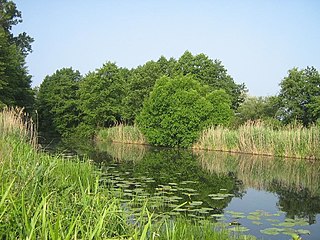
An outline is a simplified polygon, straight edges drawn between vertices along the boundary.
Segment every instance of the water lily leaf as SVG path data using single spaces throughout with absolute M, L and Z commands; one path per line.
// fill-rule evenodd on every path
M 246 219 L 253 220 L 260 220 L 260 217 L 258 216 L 250 215 L 246 217 L 248 218 Z
M 257 225 L 262 225 L 262 222 L 256 221 L 252 221 L 252 224 Z
M 299 229 L 295 231 L 298 231 L 296 232 L 302 235 L 309 235 L 312 233 L 308 230 L 304 229 Z
M 191 206 L 197 206 L 202 205 L 203 202 L 201 201 L 193 201 L 189 203 Z
M 275 224 L 275 222 L 279 222 L 281 221 L 277 219 L 273 219 L 267 218 L 266 220 L 270 222 L 274 222 Z
M 271 224 L 274 226 L 291 227 L 294 227 L 296 224 L 292 222 L 283 222 L 276 224 Z
M 283 231 L 279 231 L 279 228 L 267 228 L 259 231 L 261 232 L 261 233 L 269 235 L 277 235 L 281 233 Z

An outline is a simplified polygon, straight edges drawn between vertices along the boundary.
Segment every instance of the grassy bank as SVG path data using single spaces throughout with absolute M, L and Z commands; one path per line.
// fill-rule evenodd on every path
M 232 130 L 222 127 L 212 127 L 203 131 L 197 142 L 192 147 L 196 149 L 218 150 L 222 151 L 246 153 L 262 155 L 279 156 L 297 158 L 316 159 L 320 159 L 320 148 L 318 147 L 320 143 L 320 128 L 316 126 L 305 128 L 301 126 L 290 126 L 284 127 L 279 130 L 275 130 L 270 127 L 263 124 L 263 122 L 248 122 L 237 129 Z
M 233 237 L 224 231 L 214 231 L 214 224 L 209 221 L 202 223 L 192 223 L 182 218 L 177 218 L 173 221 L 167 218 L 149 212 L 147 199 L 143 206 L 138 216 L 121 202 L 121 191 L 116 189 L 102 187 L 103 183 L 99 172 L 89 160 L 69 159 L 50 155 L 37 150 L 34 145 L 35 139 L 31 125 L 25 123 L 21 119 L 21 112 L 6 110 L 0 113 L 0 194 L 0 239 L 7 239 L 234 239 L 239 237 Z
M 275 130 L 261 122 L 249 122 L 236 129 L 230 129 L 223 127 L 210 127 L 202 132 L 197 142 L 193 144 L 192 149 L 213 150 L 231 152 L 245 153 L 261 155 L 277 156 L 293 158 L 320 159 L 320 148 L 318 147 L 320 144 L 320 127 L 314 126 L 307 128 L 300 126 L 287 126 L 277 130 Z M 121 125 L 113 128 L 105 129 L 100 130 L 97 136 L 97 141 L 106 141 L 128 143 L 148 144 L 147 143 L 141 132 L 135 127 L 125 126 Z
M 147 144 L 147 140 L 138 128 L 137 126 L 129 126 L 121 124 L 118 125 L 118 126 L 110 128 L 101 129 L 99 130 L 97 135 L 96 136 L 96 140 L 101 141 L 105 141 L 122 143 L 137 144 Z

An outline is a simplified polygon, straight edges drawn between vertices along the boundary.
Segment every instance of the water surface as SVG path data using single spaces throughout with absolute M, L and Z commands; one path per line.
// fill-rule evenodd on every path
M 320 239 L 320 163 L 289 159 L 278 159 L 248 155 L 239 155 L 216 152 L 197 151 L 196 152 L 181 150 L 149 148 L 144 146 L 113 144 L 100 145 L 97 150 L 91 152 L 90 157 L 94 159 L 103 172 L 104 176 L 104 184 L 122 189 L 124 193 L 124 202 L 134 199 L 149 199 L 151 210 L 173 216 L 179 214 L 198 221 L 205 219 L 223 224 L 232 231 L 241 232 L 265 239 L 290 239 L 293 233 L 300 234 L 303 239 Z

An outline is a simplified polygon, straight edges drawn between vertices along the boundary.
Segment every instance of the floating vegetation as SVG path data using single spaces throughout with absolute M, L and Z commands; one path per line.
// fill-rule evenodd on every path
M 298 218 L 294 219 L 286 218 L 287 212 L 283 211 L 269 212 L 265 210 L 256 210 L 252 212 L 245 212 L 229 210 L 223 210 L 234 197 L 242 197 L 242 182 L 232 175 L 228 176 L 224 174 L 214 179 L 212 183 L 206 181 L 196 180 L 185 180 L 186 175 L 183 169 L 180 173 L 169 172 L 162 172 L 158 175 L 150 168 L 140 165 L 142 171 L 138 173 L 132 172 L 125 167 L 107 168 L 108 172 L 104 175 L 107 183 L 113 183 L 105 186 L 114 187 L 121 191 L 121 201 L 125 207 L 129 209 L 133 208 L 135 213 L 139 213 L 147 199 L 147 208 L 156 215 L 163 217 L 167 216 L 171 221 L 180 215 L 193 222 L 200 224 L 207 221 L 217 224 L 219 229 L 229 229 L 230 232 L 238 233 L 252 231 L 261 233 L 260 237 L 267 235 L 277 235 L 279 234 L 292 236 L 295 234 L 303 235 L 310 234 L 309 230 L 302 228 L 310 224 L 304 219 Z M 236 180 L 236 187 L 230 187 L 234 183 Z M 213 186 L 208 188 L 208 182 Z M 262 162 L 260 166 L 265 166 Z M 217 186 L 213 184 L 217 181 Z M 210 178 L 206 176 L 207 181 Z M 233 180 L 228 182 L 230 178 Z M 246 165 L 246 162 L 241 163 Z M 213 172 L 209 174 L 216 174 Z

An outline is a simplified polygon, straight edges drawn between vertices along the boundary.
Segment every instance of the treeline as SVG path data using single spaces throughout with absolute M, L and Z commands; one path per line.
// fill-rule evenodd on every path
M 260 119 L 274 128 L 293 123 L 302 125 L 306 127 L 319 123 L 320 115 L 320 75 L 318 70 L 313 67 L 307 67 L 303 69 L 294 68 L 288 71 L 288 76 L 281 81 L 279 95 L 267 97 L 251 97 L 247 95 L 245 85 L 236 83 L 219 60 L 213 60 L 204 54 L 194 55 L 188 51 L 184 52 L 178 59 L 161 57 L 155 61 L 149 61 L 135 68 L 129 69 L 120 66 L 112 62 L 107 62 L 101 67 L 84 75 L 78 71 L 71 68 L 60 69 L 51 75 L 46 76 L 40 87 L 34 90 L 31 87 L 31 77 L 28 73 L 25 61 L 26 56 L 31 52 L 31 44 L 34 40 L 24 32 L 15 37 L 11 28 L 22 21 L 21 13 L 13 2 L 5 0 L 0 0 L 0 108 L 7 106 L 20 106 L 33 113 L 39 124 L 39 130 L 66 139 L 83 139 L 83 137 L 92 137 L 97 128 L 111 127 L 121 123 L 132 125 L 137 123 L 150 142 L 157 145 L 182 146 L 190 145 L 204 128 L 220 125 L 236 128 L 249 120 L 254 121 Z
M 13 2 L 5 0 L 0 0 L 0 110 L 5 106 L 14 106 L 25 107 L 30 113 L 34 105 L 34 93 L 31 87 L 31 77 L 28 73 L 25 61 L 26 56 L 31 52 L 31 44 L 34 40 L 24 32 L 16 36 L 11 31 L 12 27 L 22 22 L 21 12 L 17 10 L 16 6 Z
M 161 57 L 156 61 L 149 61 L 145 64 L 132 69 L 123 68 L 118 66 L 114 63 L 110 62 L 105 63 L 102 67 L 83 76 L 78 71 L 71 68 L 65 68 L 58 70 L 53 74 L 45 78 L 39 89 L 36 99 L 36 105 L 39 115 L 40 130 L 46 131 L 50 129 L 54 133 L 65 138 L 75 134 L 83 134 L 88 136 L 92 136 L 94 129 L 101 127 L 109 127 L 121 123 L 134 124 L 143 107 L 143 104 L 149 96 L 158 80 L 164 77 L 171 79 L 178 77 L 188 76 L 194 80 L 190 81 L 196 86 L 204 88 L 203 93 L 209 93 L 221 89 L 225 92 L 225 96 L 229 99 L 227 107 L 235 111 L 244 100 L 245 85 L 241 84 L 236 84 L 219 60 L 210 60 L 205 54 L 192 55 L 188 50 L 178 59 Z M 171 86 L 172 90 L 178 84 Z

